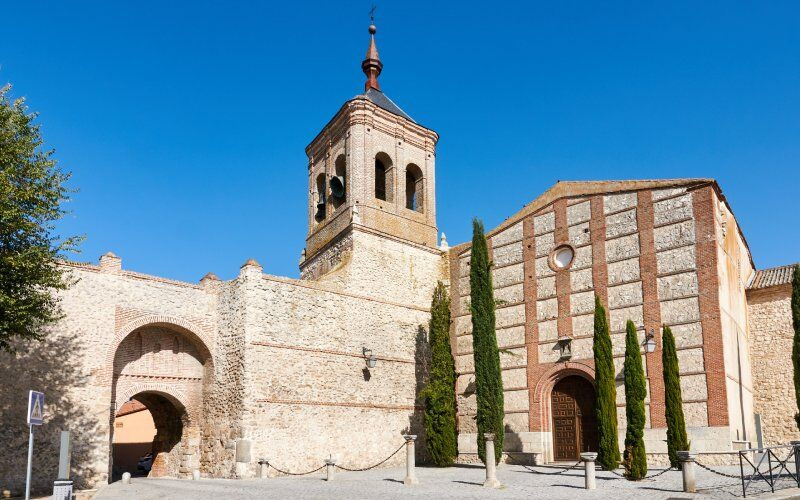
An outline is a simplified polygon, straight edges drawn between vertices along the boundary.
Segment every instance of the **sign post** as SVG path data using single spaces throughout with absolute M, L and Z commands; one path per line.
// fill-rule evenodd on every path
M 27 422 L 29 426 L 29 437 L 28 456 L 26 478 L 25 500 L 30 500 L 31 472 L 32 468 L 33 448 L 33 425 L 42 425 L 43 421 L 44 405 L 44 393 L 31 390 L 29 394 L 27 417 Z

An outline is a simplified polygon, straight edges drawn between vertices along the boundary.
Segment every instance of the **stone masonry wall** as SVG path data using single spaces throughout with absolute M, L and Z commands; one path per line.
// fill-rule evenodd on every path
M 266 456 L 283 470 L 300 471 L 316 468 L 330 455 L 337 457 L 344 466 L 363 467 L 379 462 L 401 445 L 404 432 L 419 434 L 418 448 L 420 458 L 425 458 L 420 406 L 417 397 L 426 369 L 428 307 L 396 302 L 372 295 L 366 296 L 330 284 L 292 280 L 265 275 L 256 270 L 235 280 L 245 297 L 246 319 L 245 407 L 243 437 L 252 441 L 252 459 L 246 474 L 254 476 L 257 470 L 256 459 Z M 365 347 L 378 357 L 377 367 L 368 370 L 363 353 Z M 404 457 L 399 454 L 389 462 L 395 465 L 402 463 Z
M 489 231 L 497 312 L 497 343 L 507 354 L 501 354 L 506 404 L 506 429 L 514 436 L 506 441 L 506 451 L 541 451 L 549 459 L 552 445 L 549 392 L 561 372 L 582 375 L 593 380 L 593 318 L 595 293 L 602 298 L 609 315 L 616 370 L 621 374 L 624 357 L 625 322 L 633 319 L 643 343 L 646 332 L 653 331 L 660 347 L 662 325 L 669 325 L 676 336 L 686 419 L 696 448 L 704 453 L 729 450 L 728 427 L 720 427 L 724 432 L 705 430 L 709 423 L 707 401 L 709 392 L 705 370 L 705 350 L 696 257 L 696 207 L 692 192 L 680 187 L 560 198 L 500 231 Z M 453 347 L 456 363 L 460 454 L 474 454 L 475 442 L 474 416 L 475 412 L 474 373 L 471 345 L 471 317 L 469 313 L 469 247 L 457 247 L 452 257 Z M 665 422 L 660 348 L 642 357 L 648 380 L 647 423 L 648 452 L 662 453 Z M 568 244 L 575 256 L 566 269 L 557 269 L 551 260 L 555 249 Z M 624 388 L 621 377 L 616 384 L 620 440 L 625 433 Z M 561 359 L 558 338 L 571 337 L 571 359 Z
M 791 356 L 794 332 L 791 317 L 791 285 L 787 284 L 758 290 L 750 290 L 747 295 L 748 305 L 750 344 L 750 358 L 752 362 L 753 383 L 755 392 L 754 412 L 761 416 L 761 426 L 764 446 L 785 444 L 792 440 L 800 440 L 800 433 L 793 417 L 798 411 L 795 399 Z
M 100 266 L 67 265 L 78 282 L 59 297 L 66 317 L 51 328 L 43 342 L 25 345 L 15 357 L 0 353 L 0 374 L 5 382 L 0 389 L 0 395 L 6 403 L 0 409 L 0 436 L 11 451 L 0 458 L 0 486 L 16 491 L 24 487 L 26 436 L 25 410 L 28 389 L 43 390 L 46 398 L 45 424 L 36 430 L 36 448 L 34 466 L 39 472 L 35 477 L 34 490 L 45 491 L 50 489 L 57 472 L 58 434 L 61 429 L 73 431 L 73 475 L 78 488 L 96 487 L 109 479 L 110 419 L 112 411 L 112 370 L 116 345 L 124 340 L 126 327 L 151 318 L 179 318 L 182 325 L 194 325 L 196 332 L 213 341 L 216 297 L 201 286 L 150 277 L 121 270 L 119 258 L 105 255 Z M 228 367 L 216 364 L 215 369 L 224 370 Z M 213 410 L 214 400 L 206 400 Z M 142 379 L 141 388 L 149 384 Z M 213 352 L 214 344 L 207 346 Z

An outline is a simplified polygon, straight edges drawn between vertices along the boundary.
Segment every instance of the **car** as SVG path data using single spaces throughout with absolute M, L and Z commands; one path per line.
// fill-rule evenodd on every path
M 140 457 L 137 463 L 137 471 L 145 473 L 149 473 L 152 467 L 153 459 L 153 453 L 149 453 L 141 457 Z

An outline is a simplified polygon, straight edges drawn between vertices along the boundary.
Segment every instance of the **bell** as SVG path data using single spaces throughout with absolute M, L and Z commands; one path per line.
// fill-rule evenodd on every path
M 320 198 L 316 206 L 317 210 L 315 216 L 315 221 L 319 222 L 325 219 L 326 215 L 326 203 L 323 197 Z
M 329 183 L 331 190 L 331 195 L 335 198 L 340 200 L 345 198 L 345 176 L 331 176 Z

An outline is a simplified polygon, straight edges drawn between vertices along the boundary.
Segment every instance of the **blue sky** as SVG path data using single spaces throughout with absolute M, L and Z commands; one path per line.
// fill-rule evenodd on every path
M 480 216 L 492 228 L 558 180 L 687 177 L 717 177 L 744 230 L 758 268 L 800 261 L 797 197 L 800 178 L 800 12 L 799 2 L 391 2 L 378 3 L 378 47 L 385 67 L 380 79 L 383 90 L 416 120 L 440 133 L 437 161 L 438 224 L 452 244 L 468 240 L 471 216 Z M 211 270 L 227 280 L 249 256 L 257 259 L 268 273 L 295 276 L 306 233 L 306 145 L 345 101 L 364 89 L 360 63 L 366 50 L 369 2 L 54 2 L 7 4 L 0 40 L 0 83 L 12 82 L 14 96 L 26 96 L 31 109 L 39 112 L 45 138 L 80 190 L 60 231 L 87 235 L 79 260 L 92 261 L 109 249 L 122 256 L 124 268 L 194 282 Z

